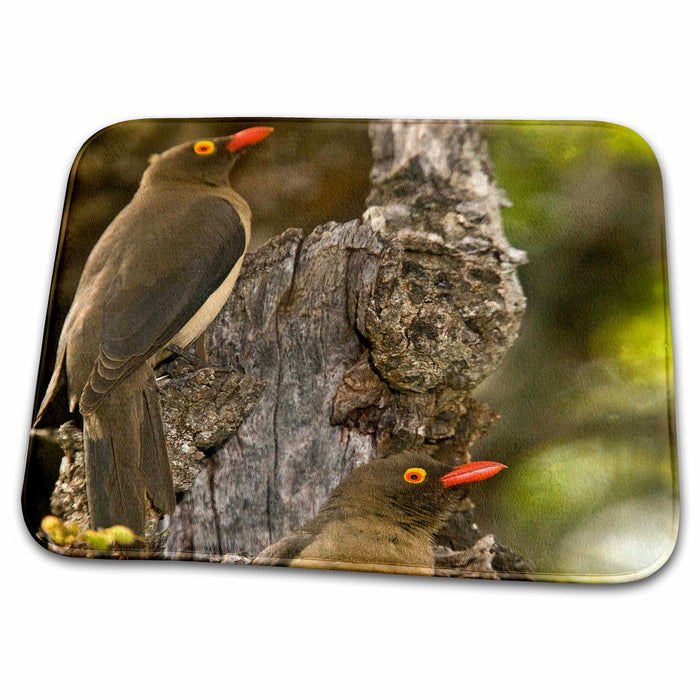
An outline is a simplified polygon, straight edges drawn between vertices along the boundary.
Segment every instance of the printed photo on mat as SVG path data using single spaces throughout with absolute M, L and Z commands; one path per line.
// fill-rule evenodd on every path
M 51 291 L 23 495 L 24 518 L 32 535 L 52 552 L 75 557 L 165 559 L 451 577 L 609 583 L 643 579 L 664 564 L 676 544 L 678 511 L 672 364 L 661 174 L 650 147 L 634 131 L 609 123 L 245 119 L 135 120 L 105 128 L 83 145 L 70 174 Z

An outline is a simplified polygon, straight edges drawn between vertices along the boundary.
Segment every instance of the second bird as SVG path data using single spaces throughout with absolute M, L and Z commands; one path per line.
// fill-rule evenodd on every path
M 82 415 L 89 514 L 92 527 L 124 524 L 140 534 L 144 531 L 147 494 L 157 511 L 171 513 L 176 502 L 163 431 L 153 366 L 170 343 L 183 348 L 199 336 L 219 312 L 234 287 L 250 237 L 250 208 L 229 185 L 229 174 L 241 150 L 264 139 L 273 129 L 255 126 L 230 136 L 183 143 L 153 158 L 134 197 L 104 232 L 89 256 L 60 336 L 54 372 L 36 419 L 36 425 L 65 379 L 71 412 L 78 407 Z
M 430 576 L 434 574 L 433 540 L 465 494 L 464 485 L 491 477 L 506 467 L 496 462 L 473 462 L 452 468 L 420 453 L 405 452 L 361 465 L 344 478 L 314 518 L 299 529 L 266 548 L 254 559 L 253 564 L 310 568 L 353 570 Z

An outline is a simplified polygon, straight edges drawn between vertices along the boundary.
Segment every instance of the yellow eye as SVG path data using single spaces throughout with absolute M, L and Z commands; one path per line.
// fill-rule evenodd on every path
M 427 474 L 425 470 L 421 468 L 410 468 L 405 471 L 404 476 L 404 480 L 410 483 L 420 483 L 425 480 Z
M 199 155 L 209 155 L 215 151 L 215 147 L 213 142 L 208 140 L 200 141 L 195 143 L 193 148 L 195 152 Z

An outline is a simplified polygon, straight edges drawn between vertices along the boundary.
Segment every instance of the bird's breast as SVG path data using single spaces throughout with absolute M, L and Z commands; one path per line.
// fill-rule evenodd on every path
M 300 552 L 291 565 L 300 568 L 317 568 L 351 570 L 431 576 L 434 572 L 432 542 L 426 533 L 424 537 L 410 534 L 394 523 L 386 522 L 384 518 L 370 519 L 351 518 L 347 520 L 328 523 L 314 541 Z

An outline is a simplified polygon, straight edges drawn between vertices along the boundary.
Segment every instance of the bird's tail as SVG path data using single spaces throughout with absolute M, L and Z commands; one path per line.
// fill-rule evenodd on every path
M 175 501 L 171 472 L 166 450 L 158 397 L 155 392 L 155 381 L 151 369 L 145 367 L 113 390 L 94 413 L 85 416 L 83 429 L 88 504 L 91 527 L 105 527 L 122 523 L 139 534 L 144 533 L 147 493 L 156 509 L 168 514 L 174 509 Z

